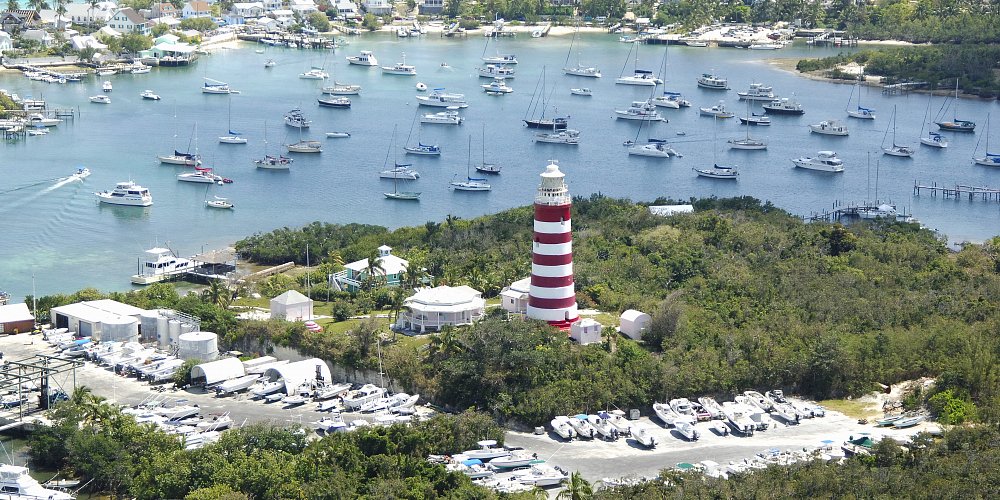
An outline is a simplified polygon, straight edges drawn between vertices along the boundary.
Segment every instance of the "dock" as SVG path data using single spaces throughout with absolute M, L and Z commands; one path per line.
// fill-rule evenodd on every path
M 913 190 L 914 197 L 923 194 L 928 194 L 932 197 L 936 197 L 940 195 L 943 199 L 951 199 L 958 200 L 966 197 L 969 201 L 979 200 L 989 202 L 1000 202 L 1000 188 L 996 188 L 985 186 L 976 186 L 960 184 L 956 184 L 952 187 L 940 185 L 936 182 L 929 184 L 921 184 L 915 180 Z
M 835 222 L 845 219 L 862 219 L 891 218 L 898 221 L 907 222 L 915 222 L 911 215 L 901 211 L 897 211 L 897 206 L 891 202 L 877 201 L 851 202 L 834 201 L 830 209 L 811 213 L 801 217 L 804 222 Z
M 907 94 L 913 90 L 927 86 L 928 82 L 917 81 L 919 82 L 905 82 L 887 85 L 882 88 L 882 95 L 888 95 Z

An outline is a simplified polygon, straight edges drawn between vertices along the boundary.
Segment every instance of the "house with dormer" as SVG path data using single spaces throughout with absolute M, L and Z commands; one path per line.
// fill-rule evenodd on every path
M 0 14 L 0 27 L 4 32 L 15 35 L 26 29 L 36 26 L 40 21 L 37 12 L 32 10 L 19 9 L 21 10 L 8 10 Z
M 119 33 L 136 33 L 149 36 L 150 26 L 147 20 L 132 8 L 124 8 L 118 10 L 112 17 L 106 25 Z
M 92 6 L 88 3 L 65 3 L 66 15 L 74 24 L 85 25 L 96 25 L 107 24 L 119 7 L 114 2 L 106 1 L 102 1 Z
M 171 2 L 163 2 L 161 3 L 154 3 L 151 8 L 152 17 L 156 18 L 167 17 L 179 18 L 181 14 L 180 10 L 175 7 Z
M 281 10 L 283 8 L 283 4 L 282 0 L 262 0 L 264 7 L 265 12 L 272 12 L 277 10 Z
M 249 18 L 257 18 L 263 16 L 264 12 L 264 4 L 261 2 L 247 2 L 243 3 L 233 3 L 229 14 L 234 17 L 238 17 L 246 19 Z
M 388 0 L 365 0 L 363 4 L 365 12 L 377 15 L 384 15 L 391 14 L 393 9 L 393 3 Z
M 206 17 L 212 18 L 211 7 L 207 2 L 198 0 L 185 3 L 181 11 L 181 17 L 184 19 Z

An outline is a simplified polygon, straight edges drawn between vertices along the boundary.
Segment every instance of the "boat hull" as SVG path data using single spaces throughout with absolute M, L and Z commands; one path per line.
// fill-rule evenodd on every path
M 767 144 L 759 141 L 733 140 L 735 141 L 729 141 L 730 149 L 747 150 L 766 150 Z
M 804 114 L 804 109 L 792 109 L 773 107 L 763 106 L 764 111 L 769 114 L 792 115 L 800 115 Z
M 974 132 L 975 128 L 975 124 L 970 125 L 966 125 L 957 123 L 949 122 L 936 122 L 936 125 L 942 130 L 957 132 Z
M 568 124 L 566 121 L 560 121 L 539 119 L 539 120 L 524 119 L 523 121 L 528 128 L 555 130 L 562 130 L 567 128 Z

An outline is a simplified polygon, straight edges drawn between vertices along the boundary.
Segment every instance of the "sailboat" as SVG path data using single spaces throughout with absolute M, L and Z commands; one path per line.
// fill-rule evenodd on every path
M 849 117 L 860 119 L 865 119 L 874 120 L 876 117 L 874 109 L 866 108 L 861 106 L 861 96 L 860 81 L 852 87 L 851 94 L 847 103 L 845 110 Z M 858 94 L 857 106 L 856 109 L 850 109 L 850 106 L 855 90 L 857 90 Z
M 337 82 L 334 78 L 334 85 L 322 87 L 321 92 L 325 94 L 334 95 L 359 95 L 362 89 L 361 85 Z
M 577 60 L 575 66 L 569 66 L 569 60 L 573 53 L 573 49 L 579 33 L 579 26 L 577 26 L 574 36 L 571 43 L 563 69 L 564 73 L 568 75 L 596 78 L 600 78 L 602 76 L 600 70 L 595 67 L 584 66 L 580 64 L 579 49 L 576 50 Z
M 924 116 L 922 121 L 922 125 L 920 133 L 920 143 L 931 147 L 940 148 L 947 148 L 949 143 L 945 136 L 937 132 L 929 131 L 927 136 L 922 135 L 928 122 L 928 119 L 931 102 L 933 96 L 932 94 L 928 96 L 928 101 Z
M 271 170 L 289 170 L 290 166 L 294 159 L 281 156 L 273 156 L 267 154 L 267 123 L 265 120 L 264 127 L 264 154 L 263 158 L 255 159 L 254 162 L 257 168 Z
M 485 122 L 483 125 L 483 162 L 475 167 L 478 172 L 489 174 L 498 174 L 501 172 L 502 166 L 497 164 L 491 163 L 486 162 L 485 148 L 486 144 L 485 131 Z
M 957 107 L 959 96 L 959 80 L 956 78 L 954 111 L 953 120 L 949 121 L 941 121 L 935 122 L 941 130 L 944 130 L 960 132 L 973 132 L 977 123 L 967 120 L 962 120 L 957 117 Z
M 384 193 L 385 198 L 401 200 L 419 200 L 420 192 L 398 191 L 398 182 L 401 176 L 405 174 L 414 178 L 420 175 L 409 169 L 410 164 L 401 164 L 397 162 L 394 163 L 394 168 L 388 171 L 384 171 L 380 173 L 380 177 L 385 178 L 387 173 L 391 173 L 391 178 L 393 182 L 393 191 Z M 396 130 L 395 124 L 392 137 L 383 166 L 387 166 L 389 157 L 393 153 Z
M 619 76 L 616 80 L 615 84 L 643 86 L 654 86 L 663 82 L 654 76 L 652 71 L 639 69 L 638 66 L 638 42 L 634 42 L 631 47 L 625 63 Z M 633 51 L 635 52 L 633 75 L 627 77 L 623 75 L 628 64 L 629 58 Z
M 635 140 L 631 141 L 627 141 L 623 144 L 628 147 L 627 151 L 629 156 L 641 156 L 661 158 L 668 158 L 672 156 L 681 157 L 684 156 L 667 144 L 666 140 L 662 139 L 656 139 L 649 137 L 648 128 L 647 129 L 647 142 L 644 144 L 639 143 L 638 139 L 642 129 L 646 122 L 642 121 L 637 131 Z
M 990 113 L 987 117 L 986 135 L 985 142 L 986 142 L 985 149 L 985 156 L 981 157 L 974 157 L 973 160 L 975 164 L 985 166 L 996 167 L 1000 167 L 1000 153 L 991 153 L 989 145 L 990 125 Z M 978 143 L 976 149 L 978 151 Z
M 197 145 L 195 147 L 195 153 L 190 153 L 192 140 L 197 144 L 197 123 L 195 125 L 189 143 L 187 152 L 181 152 L 174 149 L 174 154 L 157 156 L 161 163 L 166 164 L 188 166 L 197 166 L 201 164 L 201 158 L 197 151 Z M 174 136 L 176 140 L 176 133 Z
M 487 56 L 486 52 L 491 38 L 488 37 L 485 44 L 483 54 L 481 58 L 484 63 L 489 64 L 517 64 L 518 62 L 514 54 L 500 54 L 498 50 L 495 56 Z
M 721 179 L 736 180 L 738 176 L 738 169 L 734 166 L 719 165 L 717 159 L 717 147 L 713 147 L 713 166 L 709 168 L 692 168 L 699 176 L 716 179 Z M 716 143 L 718 124 L 713 129 L 713 143 Z
M 889 128 L 886 129 L 881 146 L 884 153 L 891 156 L 904 157 L 912 157 L 914 150 L 907 146 L 901 146 L 895 143 L 896 135 L 896 107 L 894 106 L 891 120 L 892 136 L 892 144 L 889 148 L 885 146 L 885 140 L 888 136 Z
M 232 101 L 230 98 L 228 109 L 228 135 L 221 136 L 218 138 L 220 143 L 227 144 L 247 144 L 247 138 L 242 137 L 241 133 L 233 131 L 231 125 L 231 105 Z
M 450 182 L 450 188 L 461 191 L 491 191 L 491 185 L 483 178 L 471 178 L 471 134 L 469 137 L 469 144 L 467 166 L 467 176 L 465 180 L 454 180 Z
M 745 124 L 746 134 L 745 138 L 740 139 L 738 138 L 731 139 L 727 141 L 731 149 L 750 150 L 764 150 L 768 147 L 766 141 L 759 140 L 751 138 L 750 133 L 751 125 Z M 751 115 L 750 108 L 750 100 L 747 100 L 747 112 L 749 117 Z
M 419 110 L 418 108 L 414 116 L 407 138 L 406 143 L 403 148 L 406 154 L 422 155 L 427 156 L 440 156 L 441 152 L 441 148 L 436 145 L 423 144 L 419 138 L 419 131 L 418 134 L 418 141 L 417 145 L 410 145 L 410 140 Z
M 547 103 L 545 83 L 545 67 L 537 83 L 523 121 L 528 128 L 559 130 L 566 129 L 568 125 L 568 117 L 554 117 L 549 119 L 545 118 Z M 534 112 L 540 105 L 542 114 L 537 118 L 529 118 L 529 116 L 534 116 Z

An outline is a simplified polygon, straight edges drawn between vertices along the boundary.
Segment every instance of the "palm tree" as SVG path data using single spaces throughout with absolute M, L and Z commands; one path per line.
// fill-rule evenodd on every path
M 8 0 L 7 5 L 7 10 L 10 11 L 15 11 L 19 9 L 20 7 L 18 1 L 19 0 Z
M 221 279 L 215 279 L 210 281 L 209 288 L 205 289 L 202 294 L 203 299 L 207 300 L 214 305 L 225 308 L 231 303 L 231 293 L 227 286 L 223 283 Z
M 375 288 L 385 279 L 385 270 L 381 262 L 381 258 L 377 251 L 372 251 L 367 260 L 365 271 L 364 287 L 367 291 Z
M 557 500 L 587 500 L 593 498 L 593 489 L 589 482 L 585 480 L 579 472 L 573 472 L 566 488 L 557 495 Z
M 56 8 L 55 11 L 57 15 L 57 29 L 61 32 L 64 30 L 65 26 L 63 19 L 67 11 L 66 6 L 66 0 L 57 0 Z
M 29 0 L 28 5 L 31 9 L 36 11 L 41 10 L 48 9 L 50 6 L 46 0 Z

